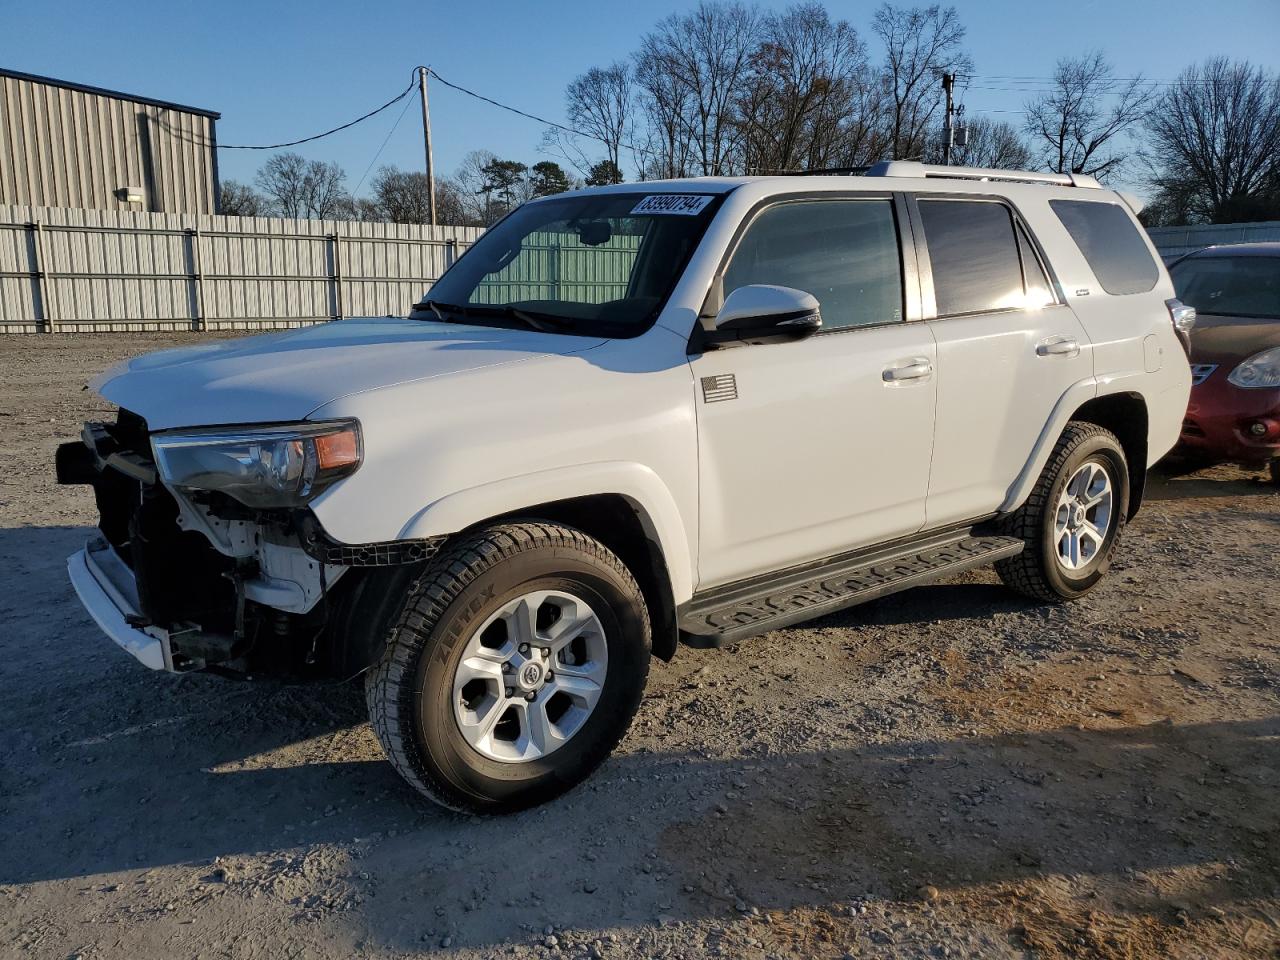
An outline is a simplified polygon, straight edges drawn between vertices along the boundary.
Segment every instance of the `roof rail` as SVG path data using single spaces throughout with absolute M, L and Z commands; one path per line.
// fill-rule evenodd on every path
M 1051 184 L 1086 188 L 1101 189 L 1101 184 L 1092 176 L 1073 173 L 1053 173 L 926 164 L 914 161 L 883 161 L 868 168 L 866 176 L 906 178 L 942 178 L 1008 181 Z

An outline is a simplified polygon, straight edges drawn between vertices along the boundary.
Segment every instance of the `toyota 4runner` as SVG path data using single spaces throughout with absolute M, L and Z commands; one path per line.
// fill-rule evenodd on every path
M 89 613 L 114 641 L 154 670 L 351 677 L 363 673 L 372 723 L 393 766 L 421 793 L 453 809 L 507 811 L 549 799 L 584 778 L 620 741 L 640 703 L 651 656 L 671 659 L 679 642 L 714 647 L 989 563 L 1012 589 L 1051 604 L 1085 595 L 1105 575 L 1125 523 L 1140 506 L 1146 470 L 1177 441 L 1191 385 L 1184 338 L 1193 321 L 1135 218 L 1136 202 L 1080 175 L 1028 174 L 890 162 L 861 175 L 689 180 L 628 184 L 558 195 L 524 204 L 483 235 L 405 317 L 354 320 L 146 355 L 103 373 L 92 386 L 121 409 L 114 423 L 91 423 L 57 454 L 59 482 L 93 485 L 100 513 L 99 533 L 69 560 L 70 579 Z

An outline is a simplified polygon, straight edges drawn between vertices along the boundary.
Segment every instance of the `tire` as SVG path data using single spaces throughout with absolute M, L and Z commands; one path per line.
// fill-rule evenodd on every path
M 477 813 L 506 813 L 545 802 L 581 782 L 609 755 L 625 733 L 641 701 L 649 667 L 651 639 L 647 608 L 635 579 L 618 558 L 602 544 L 578 530 L 539 521 L 495 525 L 460 537 L 433 560 L 411 590 L 381 660 L 366 673 L 366 697 L 374 729 L 392 766 L 421 794 L 449 809 Z M 534 636 L 525 656 L 520 638 Z
M 1280 459 L 1270 461 L 1269 468 L 1271 481 L 1273 484 L 1280 485 Z
M 1106 574 L 1126 520 L 1129 498 L 1129 475 L 1124 451 L 1115 435 L 1099 425 L 1073 421 L 1067 425 L 1026 503 L 1000 522 L 1001 532 L 1025 541 L 1025 549 L 1017 556 L 997 562 L 996 571 L 1005 584 L 1021 594 L 1041 601 L 1056 602 L 1078 598 L 1092 590 Z M 1063 531 L 1063 500 L 1071 496 L 1067 489 L 1069 482 L 1075 490 L 1085 482 L 1094 490 L 1098 469 L 1104 472 L 1110 489 L 1109 507 L 1103 527 L 1101 504 L 1077 514 L 1066 509 L 1067 529 Z M 1074 550 L 1070 535 L 1077 530 Z

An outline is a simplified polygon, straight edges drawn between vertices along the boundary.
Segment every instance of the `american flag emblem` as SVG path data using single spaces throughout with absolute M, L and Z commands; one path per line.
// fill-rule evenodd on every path
M 735 374 L 722 374 L 720 375 L 700 378 L 705 403 L 710 403 L 738 399 Z

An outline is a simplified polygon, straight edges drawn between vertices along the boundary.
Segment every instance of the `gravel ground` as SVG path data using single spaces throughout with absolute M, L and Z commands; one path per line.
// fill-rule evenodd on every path
M 103 638 L 74 599 L 62 566 L 96 517 L 88 490 L 53 485 L 53 448 L 106 406 L 80 386 L 108 361 L 181 341 L 182 337 L 0 337 L 0 793 L 0 956 L 112 958 L 259 957 L 823 957 L 1273 957 L 1280 954 L 1280 492 L 1234 467 L 1155 479 L 1106 585 L 1084 601 L 1055 609 L 1019 601 L 985 570 L 717 651 L 681 650 L 672 665 L 656 664 L 638 721 L 614 757 L 585 785 L 551 806 L 505 819 L 457 818 L 418 800 L 382 759 L 356 685 L 297 686 L 151 674 Z

